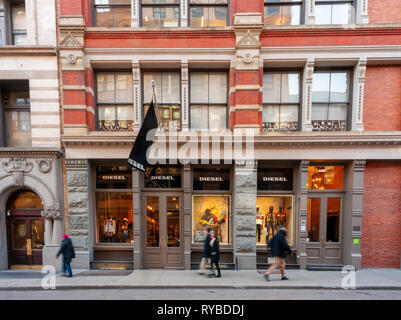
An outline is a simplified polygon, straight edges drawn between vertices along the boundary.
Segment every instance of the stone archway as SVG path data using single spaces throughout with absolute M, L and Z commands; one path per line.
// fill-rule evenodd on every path
M 8 269 L 8 250 L 6 222 L 6 208 L 9 197 L 16 191 L 23 189 L 29 189 L 40 197 L 43 202 L 43 208 L 41 215 L 45 220 L 45 246 L 43 250 L 43 265 L 50 264 L 56 265 L 56 261 L 54 252 L 58 246 L 63 231 L 62 216 L 62 208 L 59 200 L 60 196 L 55 193 L 58 189 L 43 176 L 50 171 L 47 167 L 43 167 L 43 163 L 37 161 L 38 166 L 34 166 L 34 161 L 30 161 L 23 158 L 12 158 L 2 162 L 3 173 L 0 169 L 0 270 Z

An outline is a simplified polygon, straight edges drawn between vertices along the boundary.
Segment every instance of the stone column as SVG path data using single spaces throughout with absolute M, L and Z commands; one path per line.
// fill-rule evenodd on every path
M 361 57 L 354 69 L 354 75 L 353 80 L 354 78 L 353 89 L 352 118 L 351 131 L 364 131 L 363 118 L 363 105 L 365 77 L 366 72 L 367 60 L 365 57 Z
M 257 185 L 257 175 L 256 162 L 248 161 L 246 164 L 245 161 L 236 161 L 234 168 L 233 212 L 232 217 L 234 224 L 233 232 L 234 240 L 234 256 L 236 265 L 239 270 L 256 270 L 256 207 Z
M 362 262 L 361 248 L 362 232 L 363 197 L 364 191 L 364 173 L 366 164 L 366 160 L 355 160 L 347 169 L 347 173 L 345 186 L 346 190 L 345 203 L 343 210 L 343 260 L 345 264 L 351 264 L 357 269 L 361 268 Z
M 188 131 L 189 127 L 189 87 L 188 82 L 189 84 L 188 73 L 188 61 L 186 60 L 181 62 L 181 78 L 182 104 L 182 116 L 181 114 L 182 122 L 181 120 L 182 126 L 182 131 Z
M 189 22 L 188 19 L 189 15 L 188 10 L 188 1 L 190 0 L 180 0 L 181 19 L 180 26 L 183 27 L 187 27 Z
M 132 172 L 133 181 L 133 185 L 132 189 L 133 193 L 133 224 L 134 246 L 134 269 L 138 270 L 143 268 L 143 237 L 142 230 L 146 232 L 144 228 L 142 228 L 143 219 L 142 214 L 142 198 L 141 191 L 143 183 L 143 174 L 134 168 Z
M 26 10 L 26 18 L 27 40 L 27 44 L 32 45 L 38 45 L 38 36 L 37 27 L 36 0 L 25 0 Z
M 89 236 L 90 232 L 89 227 L 89 196 L 88 192 L 89 182 L 89 165 L 88 160 L 80 160 L 66 159 L 67 200 L 69 229 L 69 234 L 75 247 L 76 257 L 72 263 L 72 268 L 79 269 L 90 269 L 90 245 Z
M 315 24 L 315 0 L 305 0 L 305 25 L 308 25 Z
M 299 214 L 299 219 L 298 217 L 299 224 L 297 227 L 299 231 L 298 233 L 299 235 L 298 241 L 299 245 L 299 253 L 298 260 L 301 269 L 306 269 L 307 261 L 306 245 L 306 241 L 308 236 L 306 227 L 307 215 L 307 195 L 308 191 L 307 186 L 309 160 L 304 160 L 300 163 L 298 172 L 299 176 L 298 180 L 299 182 L 298 186 L 299 194 L 299 206 L 298 210 Z
M 58 260 L 56 257 L 62 239 L 63 227 L 63 223 L 61 211 L 57 208 L 49 208 L 42 211 L 42 216 L 45 221 L 45 245 L 42 252 L 43 256 L 43 265 L 50 265 L 54 266 L 57 271 L 61 270 L 61 256 Z
M 304 68 L 303 77 L 303 89 L 302 106 L 301 110 L 302 114 L 302 131 L 312 131 L 312 86 L 313 82 L 314 64 L 314 58 L 308 58 L 306 64 Z
M 133 80 L 134 106 L 134 131 L 140 132 L 139 131 L 142 123 L 141 100 L 141 81 L 140 66 L 138 62 L 138 61 L 132 63 Z
M 186 270 L 191 270 L 191 248 L 192 236 L 191 232 L 192 218 L 192 210 L 191 181 L 191 168 L 189 164 L 188 165 L 184 165 L 183 170 L 183 187 L 184 191 L 183 200 L 183 216 L 184 234 L 184 238 L 182 242 L 184 246 L 184 266 Z
M 2 45 L 6 45 L 7 43 L 7 39 L 6 35 L 7 35 L 6 29 L 6 25 L 5 10 L 4 1 L 0 1 L 0 38 L 0 42 Z

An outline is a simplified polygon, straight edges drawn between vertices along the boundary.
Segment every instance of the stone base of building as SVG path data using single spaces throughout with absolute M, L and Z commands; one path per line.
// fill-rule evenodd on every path
M 248 255 L 244 256 L 240 255 L 236 255 L 236 268 L 239 270 L 255 270 L 257 265 L 256 263 L 257 259 L 256 258 L 256 254 L 254 255 Z
M 90 255 L 89 251 L 75 251 L 75 259 L 73 259 L 71 263 L 71 267 L 74 271 L 74 269 L 83 270 L 89 270 L 90 268 Z
M 59 246 L 55 246 L 47 245 L 43 248 L 42 253 L 42 261 L 43 266 L 49 265 L 54 267 L 56 271 L 61 271 L 62 261 L 62 256 L 60 255 L 57 259 L 56 256 L 59 250 Z
M 8 245 L 0 244 L 0 270 L 7 270 L 8 268 L 8 250 L 7 246 Z

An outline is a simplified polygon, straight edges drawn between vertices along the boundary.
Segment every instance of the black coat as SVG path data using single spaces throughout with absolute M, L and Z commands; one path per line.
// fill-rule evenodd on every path
M 219 256 L 219 242 L 217 238 L 216 238 L 213 244 L 213 246 L 210 246 L 210 251 L 211 257 L 213 260 L 217 260 L 218 262 Z
M 204 248 L 202 257 L 205 258 L 210 258 L 210 241 L 211 239 L 210 234 L 208 234 L 205 239 L 204 242 Z
M 74 259 L 75 257 L 75 251 L 72 242 L 70 238 L 67 238 L 62 241 L 60 248 L 57 254 L 57 258 L 60 254 L 63 254 L 63 262 L 66 263 L 70 263 L 73 257 Z
M 268 245 L 272 250 L 272 255 L 275 257 L 286 258 L 286 253 L 287 251 L 290 255 L 292 253 L 291 249 L 287 243 L 284 232 L 283 231 L 279 231 L 270 241 L 269 239 Z

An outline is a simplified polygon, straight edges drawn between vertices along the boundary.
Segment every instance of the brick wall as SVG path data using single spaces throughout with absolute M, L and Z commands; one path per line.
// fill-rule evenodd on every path
M 400 268 L 401 236 L 401 162 L 390 162 L 380 161 L 374 162 L 368 161 L 365 170 L 365 182 L 364 204 L 362 226 L 363 235 L 362 238 L 362 268 Z
M 401 0 L 369 0 L 368 5 L 369 23 L 401 23 Z
M 366 72 L 363 121 L 364 121 L 365 131 L 386 131 L 401 130 L 401 66 L 368 66 Z

